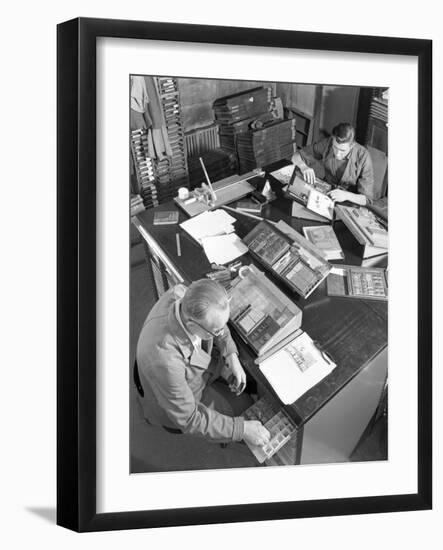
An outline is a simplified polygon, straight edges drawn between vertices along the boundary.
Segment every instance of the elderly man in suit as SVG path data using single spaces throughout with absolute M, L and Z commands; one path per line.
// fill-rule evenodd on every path
M 246 374 L 239 360 L 236 346 L 227 327 L 230 311 L 228 297 L 224 288 L 214 281 L 203 279 L 194 282 L 188 287 L 178 285 L 166 292 L 153 307 L 142 328 L 137 347 L 137 362 L 140 381 L 144 395 L 140 398 L 146 420 L 152 424 L 162 426 L 169 430 L 202 437 L 215 442 L 246 441 L 251 444 L 262 445 L 269 441 L 270 433 L 259 421 L 247 421 L 240 415 L 251 403 L 250 397 L 242 393 L 246 384 Z M 223 378 L 231 381 L 230 385 L 220 382 Z

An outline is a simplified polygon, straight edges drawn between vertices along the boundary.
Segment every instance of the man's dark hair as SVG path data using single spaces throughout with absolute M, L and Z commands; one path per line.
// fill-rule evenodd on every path
M 353 143 L 355 135 L 355 131 L 354 127 L 350 124 L 345 122 L 341 122 L 334 127 L 332 131 L 332 135 L 336 138 L 337 143 Z

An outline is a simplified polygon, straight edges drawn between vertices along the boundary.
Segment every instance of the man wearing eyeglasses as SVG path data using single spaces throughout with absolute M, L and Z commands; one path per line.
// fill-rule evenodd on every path
M 348 201 L 363 206 L 371 203 L 374 198 L 374 177 L 372 161 L 368 150 L 355 141 L 355 129 L 351 124 L 343 122 L 335 126 L 330 137 L 303 148 L 292 156 L 292 161 L 300 170 L 305 180 L 313 185 L 316 177 L 323 179 L 334 187 L 328 195 L 336 202 Z
M 137 363 L 143 394 L 140 398 L 146 420 L 150 423 L 187 434 L 204 437 L 215 442 L 246 441 L 254 445 L 264 445 L 269 441 L 270 433 L 259 421 L 247 421 L 240 415 L 252 402 L 249 396 L 242 394 L 246 384 L 246 374 L 239 360 L 237 349 L 227 326 L 230 312 L 228 297 L 224 288 L 217 283 L 208 279 L 202 279 L 193 283 L 187 288 L 180 284 L 165 293 L 154 306 L 144 323 L 137 346 Z M 229 386 L 218 381 L 220 377 L 230 381 Z

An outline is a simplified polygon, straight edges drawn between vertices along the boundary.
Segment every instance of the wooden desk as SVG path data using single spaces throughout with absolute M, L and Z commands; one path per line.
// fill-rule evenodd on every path
M 305 301 L 274 278 L 275 284 L 303 309 L 302 328 L 333 358 L 337 366 L 327 377 L 292 404 L 283 408 L 298 426 L 297 444 L 293 450 L 292 458 L 284 456 L 283 460 L 298 463 L 336 462 L 346 460 L 358 442 L 377 406 L 386 381 L 387 369 L 387 303 L 352 299 L 327 297 L 325 280 Z M 142 235 L 146 246 L 148 274 L 154 292 L 159 296 L 172 285 L 182 281 L 188 284 L 192 281 L 204 277 L 210 270 L 210 265 L 201 247 L 184 231 L 178 226 L 153 226 L 154 211 L 177 209 L 172 201 L 139 214 L 133 221 Z M 279 188 L 272 182 L 279 195 L 274 202 L 264 208 L 262 216 L 275 221 L 282 220 L 298 230 L 304 225 L 320 225 L 313 222 L 291 218 L 291 202 L 282 196 Z M 255 380 L 260 391 L 270 394 L 282 406 L 277 396 L 255 363 L 253 351 L 231 330 L 239 348 L 240 357 L 249 375 Z M 332 262 L 361 265 L 361 258 L 358 254 L 358 245 L 342 222 L 336 222 L 334 228 L 345 253 L 345 260 Z M 235 225 L 236 233 L 242 238 L 259 222 L 240 214 L 229 213 L 238 219 Z M 241 258 L 244 264 L 253 263 L 264 269 L 247 254 Z M 181 246 L 181 256 L 177 256 L 176 233 L 180 234 Z M 387 257 L 382 257 L 378 265 L 386 265 Z M 186 215 L 180 211 L 180 223 L 186 219 Z M 253 178 L 254 183 L 259 183 L 260 178 Z

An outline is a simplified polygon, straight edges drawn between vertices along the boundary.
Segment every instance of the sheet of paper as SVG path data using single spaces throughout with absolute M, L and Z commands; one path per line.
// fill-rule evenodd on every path
M 179 225 L 186 231 L 198 242 L 202 245 L 202 239 L 205 237 L 228 234 L 233 232 L 236 219 L 225 211 L 226 210 L 219 209 L 205 212 L 186 221 Z
M 334 205 L 334 201 L 324 194 L 319 192 L 315 189 L 312 189 L 309 194 L 309 196 L 307 204 L 307 208 L 320 215 L 326 218 L 331 220 L 333 219 Z
M 232 234 L 218 236 L 206 237 L 202 239 L 202 243 L 204 250 L 209 262 L 221 265 L 229 262 L 244 254 L 248 251 L 247 247 L 235 233 L 230 233 Z
M 337 366 L 324 357 L 307 333 L 304 332 L 283 348 L 261 363 L 260 368 L 284 404 L 291 404 L 319 382 Z
M 270 173 L 271 175 L 285 185 L 287 185 L 289 182 L 294 171 L 295 167 L 293 164 L 289 164 L 291 165 L 285 166 L 283 167 Z

